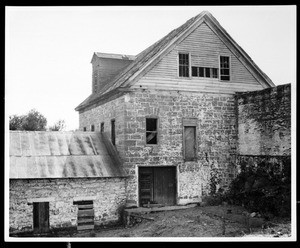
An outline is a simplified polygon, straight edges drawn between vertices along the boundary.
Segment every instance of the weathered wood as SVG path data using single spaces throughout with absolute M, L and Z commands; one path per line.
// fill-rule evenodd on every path
M 79 210 L 78 213 L 78 217 L 86 217 L 84 216 L 88 217 L 89 216 L 93 216 L 94 214 L 94 209 L 89 209 L 87 210 Z
M 90 205 L 78 205 L 78 209 L 82 210 L 85 209 L 93 209 L 93 204 L 88 204 Z
M 131 216 L 144 219 L 153 221 L 156 219 L 152 217 L 147 217 L 140 215 L 131 213 L 130 216 Z
M 90 218 L 79 218 L 77 221 L 78 225 L 81 225 L 85 223 L 94 223 L 94 216 Z
M 82 226 L 77 226 L 77 230 L 79 231 L 83 230 L 87 230 L 94 229 L 94 225 L 86 225 Z

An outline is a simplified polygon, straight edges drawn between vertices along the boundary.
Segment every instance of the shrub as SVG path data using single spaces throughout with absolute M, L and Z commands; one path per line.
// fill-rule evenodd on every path
M 242 205 L 250 211 L 256 211 L 267 216 L 267 215 L 272 214 L 276 216 L 286 217 L 290 216 L 291 206 L 291 164 L 290 158 L 283 159 L 282 163 L 272 163 L 267 161 L 263 161 L 257 164 L 257 166 L 246 163 L 241 163 L 241 173 L 233 180 L 227 193 L 224 198 L 233 204 Z

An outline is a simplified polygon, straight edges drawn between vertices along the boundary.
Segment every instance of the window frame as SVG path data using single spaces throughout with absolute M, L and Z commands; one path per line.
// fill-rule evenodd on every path
M 115 119 L 111 119 L 111 141 L 114 146 L 116 145 L 116 126 Z
M 100 125 L 99 131 L 100 133 L 104 133 L 104 122 L 101 122 Z
M 198 119 L 196 118 L 183 118 L 182 121 L 182 138 L 183 146 L 182 144 L 183 150 L 183 158 L 184 162 L 188 162 L 197 161 L 198 159 L 198 149 L 199 151 L 198 142 Z M 185 135 L 185 127 L 195 127 L 195 157 L 191 160 L 187 160 L 186 158 L 186 154 Z
M 83 132 L 86 132 L 87 130 L 87 128 L 85 127 L 83 127 Z
M 191 56 L 190 52 L 180 51 L 178 51 L 177 60 L 177 77 L 181 79 L 185 78 L 186 79 L 190 79 L 192 77 L 191 74 L 192 73 L 191 68 Z M 180 54 L 183 54 L 188 55 L 188 74 L 190 75 L 186 76 L 180 76 L 180 65 L 179 61 L 180 62 L 179 58 Z
M 148 146 L 157 146 L 159 143 L 159 120 L 158 116 L 150 115 L 151 116 L 146 116 L 145 119 L 145 145 Z M 147 141 L 147 132 L 155 132 L 155 131 L 147 131 L 147 119 L 156 119 L 156 139 L 157 140 L 156 144 L 148 144 Z
M 218 77 L 219 75 L 219 80 L 225 82 L 231 81 L 231 56 L 229 55 L 224 54 L 220 54 L 219 57 L 219 71 L 218 75 L 219 73 Z M 228 69 L 229 71 L 229 79 L 227 80 L 221 79 L 221 69 Z M 228 68 L 221 68 L 221 57 L 227 57 L 229 61 L 229 63 L 228 61 L 229 65 Z M 222 76 L 226 76 L 228 75 L 224 75 Z
M 95 125 L 93 123 L 90 127 L 91 132 L 95 132 Z

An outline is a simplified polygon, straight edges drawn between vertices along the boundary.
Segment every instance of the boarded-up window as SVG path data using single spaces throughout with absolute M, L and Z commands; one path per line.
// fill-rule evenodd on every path
M 229 56 L 220 56 L 220 79 L 225 81 L 229 81 L 230 79 L 230 63 Z
M 157 118 L 146 118 L 146 144 L 156 144 L 158 143 L 157 134 Z
M 179 53 L 179 77 L 189 77 L 189 54 L 187 53 Z
M 197 143 L 196 126 L 197 120 L 192 118 L 190 119 L 184 119 L 183 122 L 183 150 L 184 160 L 187 161 L 193 161 L 197 159 Z
M 111 140 L 113 145 L 115 145 L 115 120 L 111 120 Z
M 100 132 L 103 133 L 104 131 L 104 122 L 101 123 Z
M 34 232 L 37 233 L 44 233 L 49 231 L 49 202 L 34 202 L 33 205 L 33 222 Z
M 78 211 L 77 226 L 77 230 L 81 230 L 94 229 L 94 214 L 93 201 L 91 200 L 87 200 L 85 201 L 77 201 L 73 203 L 77 205 L 78 205 Z

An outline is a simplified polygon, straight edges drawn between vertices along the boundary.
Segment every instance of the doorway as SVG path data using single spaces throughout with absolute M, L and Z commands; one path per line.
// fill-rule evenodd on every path
M 166 206 L 176 205 L 176 167 L 172 166 L 167 167 L 139 167 L 139 198 L 140 206 L 144 206 L 149 203 L 154 204 L 161 204 Z
M 34 232 L 37 233 L 45 233 L 49 231 L 49 202 L 34 202 L 33 205 L 33 222 Z

